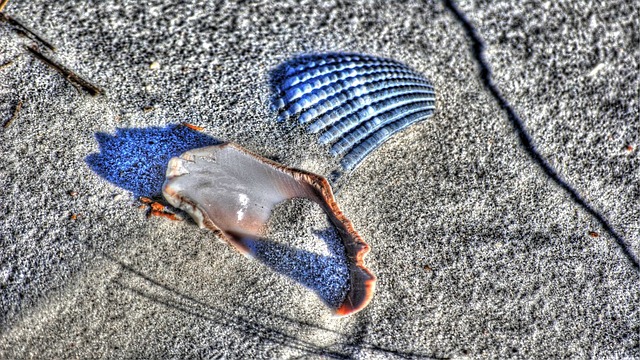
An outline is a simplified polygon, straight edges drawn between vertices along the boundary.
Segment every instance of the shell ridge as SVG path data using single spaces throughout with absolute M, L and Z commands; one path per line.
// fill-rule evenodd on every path
M 432 83 L 421 74 L 402 62 L 370 55 L 350 53 L 305 54 L 277 68 L 272 78 L 272 89 L 277 95 L 273 97 L 272 109 L 277 112 L 278 121 L 292 119 L 305 127 L 307 132 L 317 134 L 317 141 L 327 146 L 328 151 L 334 156 L 345 171 L 353 170 L 373 151 L 395 134 L 413 124 L 429 118 L 435 113 L 436 92 Z
M 309 123 L 328 112 L 345 103 L 354 99 L 355 97 L 360 96 L 368 91 L 372 92 L 382 89 L 386 86 L 392 87 L 407 86 L 414 86 L 417 88 L 433 91 L 433 87 L 428 82 L 421 78 L 409 77 L 411 78 L 399 78 L 388 81 L 384 79 L 378 79 L 355 86 L 345 88 L 335 94 L 323 99 L 319 99 L 319 102 L 304 110 L 300 113 L 299 120 L 301 124 Z
M 355 169 L 367 155 L 388 140 L 391 136 L 409 126 L 413 124 L 430 118 L 433 113 L 433 110 L 425 110 L 426 116 L 420 116 L 421 114 L 414 114 L 389 124 L 383 127 L 372 134 L 346 154 L 341 161 L 341 165 L 347 170 L 351 170 Z
M 354 61 L 381 60 L 388 60 L 400 63 L 394 60 L 379 58 L 373 55 L 344 53 L 335 53 L 331 54 L 315 55 L 316 59 L 312 59 L 305 63 L 299 63 L 295 65 L 288 66 L 285 72 L 286 77 L 297 75 L 299 73 L 306 71 L 328 64 L 335 64 L 343 62 Z
M 432 92 L 421 93 L 413 92 L 402 93 L 398 94 L 392 92 L 389 98 L 376 99 L 377 101 L 367 104 L 355 112 L 339 119 L 329 126 L 327 130 L 320 136 L 319 141 L 322 144 L 326 144 L 335 140 L 361 123 L 369 120 L 375 115 L 416 102 L 434 100 Z M 325 128 L 328 125 L 324 124 Z
M 400 67 L 401 68 L 373 68 L 364 70 L 359 72 L 355 69 L 349 69 L 336 73 L 330 73 L 325 76 L 302 83 L 286 91 L 284 96 L 285 102 L 291 102 L 298 99 L 302 96 L 309 93 L 314 90 L 336 82 L 340 80 L 344 80 L 349 78 L 349 81 L 358 81 L 361 76 L 375 73 L 386 74 L 392 72 L 396 72 L 411 74 L 415 74 L 412 70 Z
M 398 95 L 411 93 L 435 96 L 434 91 L 429 87 L 423 87 L 419 85 L 397 85 L 399 86 L 383 87 L 366 93 L 359 97 L 355 96 L 341 104 L 340 105 L 347 107 L 351 110 L 351 112 L 341 113 L 329 112 L 321 118 L 317 120 L 318 124 L 313 125 L 314 132 L 320 131 L 322 129 L 337 122 L 340 119 L 336 119 L 337 116 L 349 116 L 366 106 L 378 101 L 390 98 Z M 354 107 L 354 105 L 359 105 L 359 107 Z
M 326 95 L 325 98 L 319 97 L 318 100 L 321 101 L 328 97 L 345 90 L 376 81 L 393 80 L 399 81 L 403 80 L 420 82 L 432 87 L 429 82 L 420 75 L 409 71 L 405 70 L 403 71 L 394 71 L 368 74 L 360 77 L 357 81 L 350 78 L 346 78 L 326 85 L 321 88 Z M 283 96 L 274 101 L 275 110 L 280 110 L 286 112 L 286 115 L 281 115 L 281 117 L 286 118 L 295 114 L 295 112 L 288 110 L 295 106 L 298 102 L 298 101 L 293 102 L 289 101 Z M 306 106 L 312 106 L 317 105 L 314 103 L 310 103 Z
M 375 117 L 370 120 L 360 124 L 352 131 L 347 134 L 332 145 L 331 152 L 333 156 L 338 156 L 348 151 L 367 137 L 382 127 L 392 122 L 419 112 L 428 114 L 430 110 L 434 110 L 433 102 L 427 101 L 418 103 L 413 103 L 392 109 Z
M 292 76 L 286 79 L 281 87 L 281 91 L 284 92 L 290 88 L 295 86 L 301 83 L 310 81 L 314 79 L 320 78 L 328 74 L 345 71 L 372 68 L 402 68 L 406 69 L 406 67 L 401 64 L 396 63 L 392 61 L 379 61 L 375 62 L 359 61 L 351 61 L 349 62 L 344 62 L 336 64 L 330 64 L 311 69 L 310 71 L 301 73 L 301 74 Z

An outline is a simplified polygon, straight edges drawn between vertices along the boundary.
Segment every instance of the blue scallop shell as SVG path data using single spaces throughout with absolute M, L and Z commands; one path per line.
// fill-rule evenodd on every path
M 415 123 L 431 117 L 435 110 L 435 92 L 433 86 L 424 76 L 398 61 L 368 55 L 331 53 L 299 57 L 282 65 L 275 76 L 273 89 L 276 94 L 273 105 L 274 110 L 278 111 L 278 121 L 295 119 L 311 133 L 319 133 L 318 142 L 329 145 L 331 154 L 339 158 L 343 170 L 353 170 L 370 153 L 396 133 Z

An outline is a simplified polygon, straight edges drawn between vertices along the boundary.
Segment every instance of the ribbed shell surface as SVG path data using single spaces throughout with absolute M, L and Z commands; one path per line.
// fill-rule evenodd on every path
M 311 133 L 319 133 L 318 142 L 329 145 L 331 154 L 340 158 L 340 164 L 344 170 L 352 170 L 358 166 L 365 157 L 396 133 L 417 122 L 422 121 L 432 116 L 435 110 L 435 91 L 430 82 L 422 75 L 397 61 L 366 55 L 333 53 L 307 56 L 283 66 L 279 77 L 275 84 L 276 95 L 273 106 L 279 113 L 278 120 L 295 119 Z

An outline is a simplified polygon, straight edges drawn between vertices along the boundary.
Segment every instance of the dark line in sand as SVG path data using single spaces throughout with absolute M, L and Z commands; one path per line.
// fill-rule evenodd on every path
M 455 17 L 462 25 L 468 38 L 470 38 L 472 47 L 471 49 L 480 70 L 480 77 L 485 87 L 498 103 L 501 108 L 505 111 L 509 120 L 516 131 L 521 145 L 534 162 L 542 169 L 545 174 L 559 186 L 568 193 L 571 199 L 599 222 L 606 232 L 610 234 L 636 271 L 640 271 L 640 263 L 628 244 L 625 241 L 613 228 L 605 217 L 591 206 L 572 186 L 568 184 L 537 150 L 521 119 L 493 82 L 491 69 L 484 57 L 485 44 L 478 34 L 474 27 L 462 12 L 452 0 L 443 0 L 445 7 L 449 9 Z
M 79 86 L 93 96 L 100 95 L 104 94 L 104 91 L 100 88 L 92 84 L 75 73 L 71 70 L 60 64 L 48 58 L 40 52 L 33 46 L 26 46 L 27 50 L 32 53 L 35 57 L 43 62 L 63 75 L 65 79 L 75 86 Z
M 23 35 L 33 40 L 42 44 L 46 47 L 53 51 L 56 51 L 56 47 L 39 35 L 32 30 L 15 19 L 6 14 L 2 13 L 2 9 L 0 6 L 0 20 L 9 24 L 13 26 L 18 33 Z
M 18 114 L 21 109 L 23 105 L 23 101 L 20 100 L 16 106 L 11 117 L 3 124 L 3 128 L 8 128 L 18 116 Z
M 213 321 L 249 334 L 258 336 L 264 341 L 268 341 L 308 353 L 329 357 L 341 359 L 348 359 L 348 356 L 339 352 L 334 352 L 319 348 L 315 345 L 279 329 L 267 326 L 254 321 L 248 316 L 240 315 L 236 315 L 219 308 L 211 306 L 186 294 L 180 292 L 151 278 L 130 266 L 110 256 L 105 254 L 105 257 L 118 265 L 123 269 L 147 281 L 152 284 L 161 288 L 176 296 L 175 300 L 169 297 L 161 298 L 152 294 L 144 292 L 117 281 L 113 281 L 120 286 L 131 291 L 136 294 L 163 305 L 209 321 Z M 196 306 L 190 305 L 189 302 L 196 304 Z
M 350 335 L 315 324 L 272 313 L 265 309 L 258 309 L 242 305 L 236 305 L 244 315 L 235 315 L 215 306 L 207 304 L 195 298 L 159 281 L 106 253 L 101 253 L 105 258 L 116 264 L 122 269 L 174 295 L 174 299 L 167 296 L 161 297 L 139 290 L 117 281 L 113 282 L 134 293 L 160 304 L 209 321 L 214 321 L 226 326 L 236 328 L 258 336 L 267 341 L 271 341 L 281 345 L 327 357 L 350 359 L 349 350 L 330 350 L 334 346 L 354 347 L 389 354 L 408 359 L 441 359 L 441 358 L 419 353 L 403 352 L 385 348 L 365 342 L 361 339 L 355 342 L 348 339 L 344 342 L 321 347 L 299 338 L 280 329 L 274 328 L 251 320 L 250 316 L 263 315 L 269 319 L 277 318 L 295 326 L 300 326 L 323 331 L 344 338 Z M 304 354 L 302 358 L 308 358 Z

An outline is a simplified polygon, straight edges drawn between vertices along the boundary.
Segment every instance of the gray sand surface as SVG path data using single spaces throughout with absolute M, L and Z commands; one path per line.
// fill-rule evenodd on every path
M 369 359 L 418 358 L 640 358 L 640 275 L 610 235 L 540 170 L 524 152 L 504 112 L 483 86 L 464 29 L 443 3 L 306 1 L 302 2 L 152 2 L 58 2 L 14 0 L 4 11 L 56 45 L 57 52 L 42 51 L 105 90 L 106 95 L 90 97 L 25 50 L 33 42 L 2 22 L 0 25 L 0 122 L 10 118 L 19 102 L 23 104 L 14 121 L 0 132 L 0 358 L 346 358 Z M 272 243 L 258 260 L 248 260 L 190 221 L 175 222 L 161 217 L 147 218 L 137 198 L 158 196 L 168 158 L 188 149 L 228 140 L 287 165 L 327 175 L 336 163 L 310 134 L 288 123 L 276 123 L 270 108 L 270 71 L 295 55 L 327 51 L 361 52 L 400 60 L 426 75 L 437 89 L 437 115 L 395 136 L 344 179 L 337 197 L 339 205 L 373 249 L 365 261 L 378 277 L 378 287 L 371 305 L 353 317 L 334 318 L 325 303 L 333 303 L 345 292 L 344 260 L 319 208 L 305 202 L 284 203 L 268 225 Z M 528 1 L 472 1 L 459 4 L 487 45 L 486 54 L 496 84 L 526 124 L 540 153 L 618 232 L 636 255 L 640 253 L 639 9 L 630 1 Z M 184 121 L 206 128 L 200 134 L 176 125 Z

